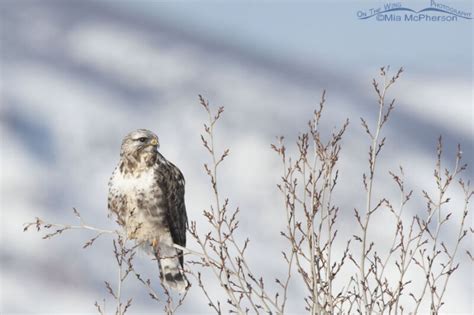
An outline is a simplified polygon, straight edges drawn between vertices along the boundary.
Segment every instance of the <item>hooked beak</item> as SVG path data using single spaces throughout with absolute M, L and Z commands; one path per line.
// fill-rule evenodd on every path
M 151 143 L 153 146 L 157 146 L 158 144 L 158 139 L 157 138 L 153 138 L 151 141 Z

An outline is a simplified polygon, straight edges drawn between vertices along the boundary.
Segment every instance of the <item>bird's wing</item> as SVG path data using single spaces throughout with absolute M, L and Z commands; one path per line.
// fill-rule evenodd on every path
M 176 166 L 160 156 L 159 159 L 159 168 L 162 172 L 162 185 L 166 187 L 167 197 L 167 204 L 168 208 L 167 215 L 168 224 L 172 238 L 174 243 L 184 247 L 186 244 L 186 229 L 188 225 L 184 196 L 185 192 L 185 182 L 184 177 L 180 170 Z

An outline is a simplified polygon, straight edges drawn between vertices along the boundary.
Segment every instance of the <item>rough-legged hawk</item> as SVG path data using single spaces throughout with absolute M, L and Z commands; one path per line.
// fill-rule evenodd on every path
M 168 161 L 157 151 L 159 144 L 157 136 L 149 130 L 140 129 L 130 133 L 123 139 L 120 156 L 120 160 L 109 182 L 108 208 L 116 215 L 119 223 L 126 231 L 128 238 L 134 240 L 156 256 L 160 266 L 160 275 L 162 283 L 167 287 L 179 292 L 184 292 L 188 284 L 182 270 L 183 262 L 183 253 L 172 245 L 177 244 L 184 247 L 186 243 L 186 236 L 187 218 L 184 197 L 184 190 L 185 182 L 181 171 L 174 165 Z

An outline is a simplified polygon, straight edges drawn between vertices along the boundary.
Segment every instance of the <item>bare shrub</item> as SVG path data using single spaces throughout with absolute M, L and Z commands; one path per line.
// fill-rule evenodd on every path
M 172 293 L 159 281 L 163 293 L 159 293 L 155 288 L 156 286 L 151 279 L 144 279 L 134 266 L 133 261 L 139 246 L 132 241 L 128 240 L 124 231 L 103 229 L 92 226 L 86 223 L 83 219 L 79 211 L 73 208 L 73 213 L 79 221 L 78 225 L 49 223 L 38 217 L 32 222 L 25 224 L 24 231 L 34 228 L 39 232 L 44 231 L 43 239 L 50 239 L 61 234 L 66 231 L 71 230 L 83 230 L 90 231 L 95 234 L 82 246 L 84 249 L 94 245 L 96 240 L 103 235 L 109 235 L 112 239 L 112 252 L 114 256 L 117 268 L 117 278 L 114 286 L 108 281 L 104 281 L 104 286 L 108 294 L 115 303 L 114 314 L 119 315 L 125 315 L 132 305 L 133 299 L 124 297 L 123 290 L 123 285 L 130 275 L 134 276 L 136 280 L 140 282 L 148 295 L 161 307 L 166 314 L 174 314 L 182 304 L 187 294 L 188 290 L 181 296 L 173 297 Z M 106 299 L 103 299 L 103 304 L 95 301 L 94 306 L 99 314 L 106 314 Z M 159 280 L 157 276 L 155 280 Z
M 202 293 L 210 308 L 216 313 L 285 313 L 291 286 L 303 285 L 307 292 L 301 299 L 310 314 L 355 313 L 419 313 L 423 303 L 429 305 L 431 313 L 439 313 L 445 298 L 449 280 L 459 266 L 460 245 L 473 229 L 466 226 L 470 211 L 469 203 L 473 193 L 469 182 L 460 178 L 467 165 L 462 163 L 462 152 L 459 145 L 456 155 L 456 162 L 452 169 L 443 166 L 443 144 L 440 136 L 438 143 L 433 177 L 437 190 L 436 196 L 422 190 L 421 197 L 426 201 L 426 212 L 406 216 L 406 207 L 416 195 L 406 186 L 404 170 L 401 166 L 388 174 L 399 189 L 400 199 L 395 202 L 385 198 L 375 198 L 373 192 L 379 156 L 386 142 L 381 133 L 394 108 L 395 100 L 387 101 L 387 93 L 400 77 L 402 68 L 390 78 L 387 68 L 380 68 L 379 79 L 372 82 L 378 105 L 376 125 L 371 126 L 366 118 L 361 118 L 361 124 L 369 139 L 367 171 L 362 174 L 362 188 L 365 205 L 364 209 L 354 209 L 354 223 L 359 231 L 350 239 L 338 241 L 345 246 L 339 255 L 335 255 L 340 210 L 333 197 L 339 178 L 338 163 L 342 148 L 343 137 L 350 121 L 346 119 L 335 133 L 325 135 L 320 125 L 325 102 L 325 91 L 306 131 L 298 136 L 296 154 L 288 153 L 282 136 L 270 147 L 278 154 L 282 164 L 281 180 L 277 186 L 283 198 L 285 225 L 280 234 L 288 243 L 288 249 L 281 252 L 286 266 L 283 278 L 268 283 L 253 271 L 246 257 L 249 239 L 239 243 L 239 209 L 230 209 L 229 200 L 220 194 L 221 183 L 218 174 L 224 160 L 230 153 L 229 149 L 220 150 L 215 144 L 215 128 L 225 110 L 221 106 L 214 113 L 208 102 L 200 95 L 199 100 L 208 117 L 201 136 L 202 144 L 209 155 L 210 162 L 204 164 L 204 169 L 209 178 L 213 199 L 209 207 L 202 212 L 207 225 L 200 226 L 194 219 L 187 230 L 197 246 L 193 249 L 179 247 L 187 254 L 186 271 Z M 106 234 L 112 237 L 113 250 L 118 269 L 115 287 L 105 280 L 105 289 L 115 302 L 115 314 L 125 314 L 132 305 L 132 298 L 124 298 L 122 284 L 131 275 L 142 284 L 148 295 L 168 314 L 174 313 L 183 303 L 186 296 L 174 296 L 163 287 L 158 291 L 150 279 L 144 279 L 133 265 L 136 249 L 121 231 L 104 230 L 85 223 L 78 211 L 74 208 L 74 213 L 79 221 L 78 225 L 52 224 L 39 219 L 25 225 L 25 231 L 32 227 L 46 232 L 43 238 L 48 239 L 74 229 L 90 230 L 95 234 L 83 247 L 91 247 L 96 239 Z M 378 253 L 376 240 L 369 236 L 374 213 L 384 211 L 392 216 L 395 230 L 389 247 L 385 254 Z M 464 193 L 463 209 L 447 208 L 450 201 L 446 191 L 457 183 Z M 448 221 L 455 220 L 458 231 L 454 243 L 443 232 Z M 223 291 L 217 298 L 209 293 L 208 282 L 217 282 Z M 104 306 L 96 302 L 97 312 L 104 314 Z M 465 251 L 472 261 L 471 252 Z M 417 273 L 418 278 L 408 277 Z M 418 289 L 415 282 L 422 285 Z

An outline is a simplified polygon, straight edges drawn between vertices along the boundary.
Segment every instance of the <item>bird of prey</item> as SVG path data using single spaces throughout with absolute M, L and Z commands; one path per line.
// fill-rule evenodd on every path
M 183 252 L 175 248 L 174 243 L 185 247 L 186 243 L 187 216 L 185 207 L 184 194 L 185 181 L 181 171 L 158 152 L 159 144 L 158 137 L 151 131 L 144 129 L 139 129 L 128 134 L 122 141 L 120 156 L 120 160 L 111 177 L 109 183 L 108 209 L 117 216 L 117 221 L 125 230 L 129 239 L 133 239 L 147 251 L 156 256 L 160 269 L 160 277 L 163 285 L 182 294 L 186 289 L 188 284 L 183 272 Z

